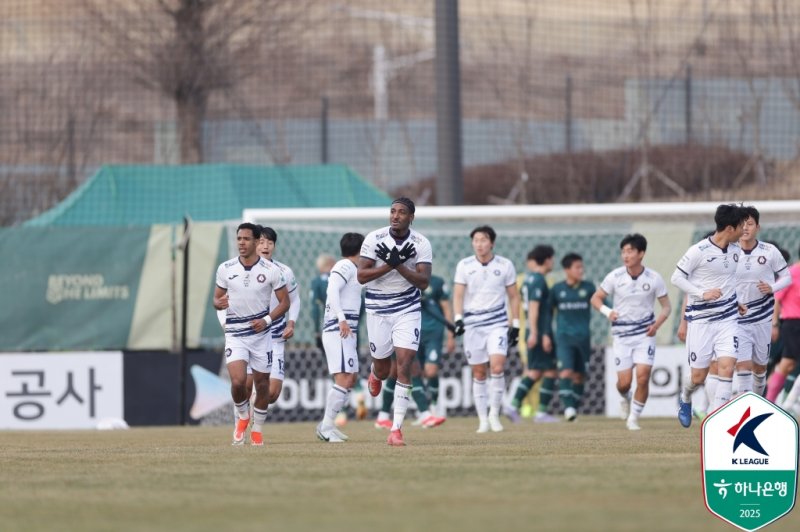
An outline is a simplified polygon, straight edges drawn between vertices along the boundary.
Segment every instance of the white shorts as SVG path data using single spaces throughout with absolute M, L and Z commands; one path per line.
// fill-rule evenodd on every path
M 328 369 L 331 375 L 339 373 L 358 373 L 359 369 L 359 362 L 357 350 L 357 334 L 351 334 L 345 338 L 341 337 L 339 331 L 322 332 L 322 341 L 327 361 Z
M 690 368 L 708 368 L 712 360 L 716 360 L 721 356 L 737 357 L 739 342 L 739 327 L 735 319 L 721 322 L 703 323 L 689 322 L 687 329 L 686 346 L 689 364 Z
M 762 323 L 740 325 L 738 339 L 738 352 L 737 361 L 747 361 L 751 360 L 755 363 L 766 367 L 768 361 L 771 343 L 771 321 L 767 321 Z
M 655 354 L 655 337 L 649 337 L 645 336 L 637 339 L 636 343 L 631 342 L 629 343 L 615 339 L 613 344 L 614 364 L 615 372 L 630 370 L 634 365 L 644 365 L 653 366 Z
M 284 359 L 285 345 L 285 341 L 275 341 L 273 338 L 272 351 L 272 361 L 271 366 L 273 366 L 270 376 L 270 380 L 279 380 L 283 381 L 285 377 L 285 364 Z M 252 374 L 252 368 L 248 362 L 247 371 L 248 376 Z
M 374 359 L 385 359 L 391 355 L 395 347 L 408 349 L 416 351 L 419 346 L 421 327 L 421 311 L 416 311 L 398 315 L 382 316 L 368 313 L 366 321 L 371 354 Z
M 507 349 L 508 327 L 505 325 L 501 326 L 487 327 L 470 327 L 465 330 L 463 342 L 464 353 L 467 360 L 468 364 L 472 365 L 488 363 L 490 355 L 507 355 Z
M 272 353 L 272 343 L 270 334 L 268 333 L 252 337 L 235 337 L 226 335 L 225 354 L 227 364 L 232 362 L 241 360 L 246 362 L 249 368 L 262 373 L 270 373 L 272 365 L 273 354 Z

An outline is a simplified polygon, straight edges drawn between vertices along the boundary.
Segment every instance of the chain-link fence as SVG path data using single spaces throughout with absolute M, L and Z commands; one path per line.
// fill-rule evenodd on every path
M 57 203 L 104 164 L 164 164 L 197 163 L 299 164 L 342 163 L 385 190 L 411 189 L 420 203 L 435 203 L 437 83 L 435 0 L 303 0 L 288 2 L 277 0 L 5 0 L 0 7 L 0 224 L 17 224 Z M 458 5 L 463 155 L 465 198 L 468 203 L 509 202 L 612 201 L 645 198 L 797 198 L 800 194 L 796 166 L 800 128 L 800 69 L 795 55 L 800 43 L 800 4 L 792 0 L 737 2 L 726 0 L 500 0 L 492 2 L 461 0 Z

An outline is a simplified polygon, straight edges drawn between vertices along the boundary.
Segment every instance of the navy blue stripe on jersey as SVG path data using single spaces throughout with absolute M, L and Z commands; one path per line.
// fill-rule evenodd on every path
M 341 277 L 345 282 L 346 284 L 347 280 L 340 272 L 334 270 L 333 269 L 331 273 L 335 273 Z
M 488 314 L 493 314 L 501 311 L 505 312 L 506 305 L 507 304 L 503 303 L 495 307 L 485 310 L 474 311 L 464 312 L 465 323 L 467 321 L 466 318 L 476 316 Z
M 612 334 L 620 338 L 626 337 L 637 336 L 645 334 L 648 330 L 651 325 L 656 322 L 652 322 L 647 324 L 643 324 L 632 329 L 624 331 L 612 331 Z
M 750 309 L 760 307 L 766 304 L 770 304 L 770 303 L 774 298 L 773 294 L 769 293 L 758 299 L 744 304 Z
M 349 327 L 354 334 L 358 331 L 358 323 L 360 316 L 356 313 L 345 313 L 345 317 Z M 333 318 L 324 322 L 323 327 L 323 332 L 333 332 L 339 330 L 339 322 L 337 318 Z
M 365 298 L 367 300 L 373 299 L 374 300 L 387 300 L 391 299 L 402 298 L 416 293 L 419 294 L 419 289 L 413 286 L 406 291 L 399 293 L 393 293 L 389 294 L 366 291 Z
M 702 303 L 693 304 L 686 307 L 686 312 L 711 310 L 721 308 L 736 302 L 736 295 L 735 293 L 726 300 L 722 301 L 713 301 Z
M 377 314 L 382 315 L 395 314 L 401 311 L 412 310 L 416 310 L 421 308 L 421 298 L 418 294 L 412 297 L 406 298 L 389 306 L 365 304 L 367 310 L 372 310 Z
M 241 317 L 226 317 L 226 325 L 238 324 L 247 323 L 255 319 L 262 319 L 269 314 L 270 309 L 269 308 L 257 314 L 249 316 Z
M 689 277 L 689 274 L 681 268 L 678 266 L 675 267 L 685 275 L 688 277 Z
M 233 332 L 226 331 L 226 335 L 227 334 L 233 337 L 237 337 L 260 336 L 266 334 L 270 330 L 268 326 L 268 328 L 262 331 L 258 332 L 251 328 L 241 330 Z
M 749 310 L 745 316 L 740 316 L 738 320 L 740 324 L 750 324 L 769 321 L 772 319 L 772 315 L 774 311 L 774 303 L 755 311 L 751 314 Z
M 713 316 L 709 317 L 703 317 L 706 321 L 711 322 L 723 321 L 738 314 L 738 305 L 734 305 L 729 309 L 723 312 Z
M 649 325 L 655 322 L 655 316 L 652 312 L 649 316 L 640 320 L 632 321 L 623 321 L 619 320 L 612 322 L 611 327 L 631 326 L 645 324 Z

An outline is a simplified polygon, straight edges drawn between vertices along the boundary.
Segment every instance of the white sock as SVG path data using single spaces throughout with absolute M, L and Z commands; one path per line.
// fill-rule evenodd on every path
M 325 430 L 333 428 L 336 417 L 343 407 L 349 397 L 349 390 L 334 384 L 329 391 L 327 397 L 324 417 L 322 421 L 322 429 Z
M 488 403 L 487 384 L 486 380 L 480 381 L 473 378 L 472 388 L 476 411 L 480 421 L 484 421 L 487 419 L 488 407 Z
M 262 426 L 266 420 L 267 414 L 267 409 L 262 410 L 255 408 L 253 410 L 253 424 L 251 432 L 262 432 Z
M 398 381 L 395 385 L 394 394 L 394 400 L 393 407 L 394 409 L 392 431 L 401 429 L 409 405 L 412 386 L 409 384 L 403 384 Z
M 700 385 L 692 383 L 690 375 L 686 379 L 686 385 L 685 383 L 683 389 L 681 392 L 681 398 L 682 402 L 687 403 L 691 403 L 693 393 Z
M 632 397 L 631 391 L 629 390 L 625 393 L 619 392 L 619 389 L 618 392 L 619 393 L 621 398 L 627 401 L 631 401 Z
M 732 378 L 726 378 L 718 377 L 718 383 L 714 399 L 713 410 L 715 410 L 727 403 L 730 399 L 732 386 Z
M 377 420 L 380 421 L 390 420 L 390 416 L 388 412 L 380 411 L 379 411 Z
M 630 421 L 637 421 L 641 414 L 645 405 L 635 400 L 631 400 L 631 408 L 630 413 L 628 419 Z
M 718 376 L 709 374 L 706 378 L 704 385 L 709 405 L 713 405 L 716 394 L 716 390 L 719 382 Z
M 693 408 L 700 412 L 706 412 L 710 404 L 708 400 L 707 393 L 705 389 L 705 385 L 700 384 L 693 395 L 694 404 Z
M 737 394 L 742 394 L 753 390 L 754 383 L 753 374 L 751 371 L 742 371 L 736 373 L 737 390 Z
M 505 377 L 503 373 L 499 374 L 491 374 L 489 381 L 489 394 L 490 406 L 492 415 L 499 415 L 500 409 L 502 404 L 505 391 Z
M 753 391 L 759 395 L 763 397 L 766 386 L 766 372 L 759 374 L 757 373 L 753 373 Z
M 249 419 L 250 415 L 250 403 L 248 399 L 240 403 L 236 403 L 234 406 L 237 414 L 240 419 Z

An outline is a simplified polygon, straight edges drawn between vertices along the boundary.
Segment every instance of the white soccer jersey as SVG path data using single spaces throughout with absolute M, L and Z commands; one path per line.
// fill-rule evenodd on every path
M 290 267 L 278 261 L 272 260 L 270 262 L 280 269 L 285 280 L 289 299 L 290 299 L 290 306 L 287 312 L 272 323 L 271 332 L 273 340 L 283 342 L 285 341 L 282 336 L 287 324 L 288 319 L 296 322 L 299 315 L 301 304 L 298 287 L 294 273 Z M 270 303 L 271 308 L 275 308 L 279 303 L 277 296 L 273 292 Z
M 685 315 L 687 321 L 705 323 L 736 320 L 738 312 L 736 286 L 736 265 L 742 253 L 738 244 L 733 243 L 722 249 L 714 244 L 709 237 L 690 247 L 678 263 L 677 268 L 672 278 L 673 284 L 682 289 L 689 295 Z M 703 301 L 703 292 L 717 287 L 722 293 L 721 297 L 712 301 Z M 693 290 L 679 281 L 681 277 L 693 285 Z
M 634 278 L 628 272 L 626 267 L 622 266 L 610 272 L 601 283 L 600 288 L 613 298 L 613 309 L 618 313 L 618 319 L 611 324 L 612 335 L 627 342 L 640 339 L 655 322 L 654 306 L 656 299 L 667 295 L 667 290 L 663 279 L 660 274 L 646 267 L 641 274 Z
M 250 325 L 251 320 L 264 318 L 270 313 L 270 302 L 274 291 L 286 285 L 280 268 L 262 258 L 251 267 L 245 267 L 237 257 L 221 264 L 218 268 L 216 276 L 216 285 L 228 291 L 229 305 L 226 312 L 225 327 L 226 336 L 239 337 L 252 337 L 266 335 L 269 328 L 259 333 L 255 332 Z
M 366 284 L 366 310 L 368 314 L 374 314 L 386 316 L 403 314 L 421 309 L 421 291 L 409 282 L 396 271 L 392 270 L 386 274 Z M 401 249 L 407 242 L 411 242 L 416 250 L 416 255 L 400 266 L 415 270 L 417 264 L 427 263 L 432 265 L 432 249 L 428 239 L 418 232 L 412 229 L 404 241 L 396 241 L 390 234 L 390 226 L 371 232 L 366 236 L 361 249 L 361 256 L 375 261 L 377 267 L 385 263 L 376 257 L 375 251 L 379 243 L 383 243 L 390 248 L 395 247 Z
M 354 334 L 358 332 L 358 326 L 361 303 L 362 286 L 357 279 L 357 267 L 350 259 L 342 259 L 335 264 L 330 273 L 326 296 L 326 304 L 323 327 L 323 332 L 339 331 L 339 312 L 344 313 L 347 323 Z
M 774 294 L 762 294 L 757 286 L 760 280 L 774 286 L 777 276 L 782 273 L 788 274 L 787 265 L 779 250 L 774 245 L 759 241 L 753 249 L 749 251 L 743 250 L 739 257 L 736 271 L 738 298 L 748 309 L 745 315 L 738 318 L 739 324 L 749 324 L 769 322 L 772 318 L 774 306 Z
M 508 323 L 507 304 L 507 286 L 516 285 L 516 272 L 513 263 L 504 257 L 496 255 L 486 264 L 482 264 L 474 255 L 463 259 L 457 265 L 453 283 L 465 285 L 463 309 L 464 325 L 471 328 L 484 327 L 490 327 Z

